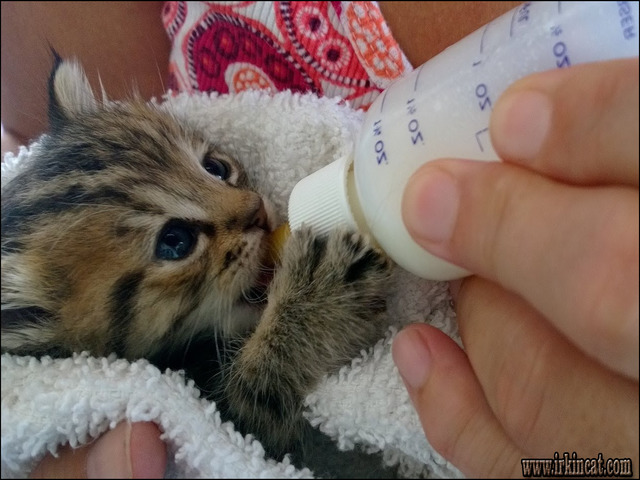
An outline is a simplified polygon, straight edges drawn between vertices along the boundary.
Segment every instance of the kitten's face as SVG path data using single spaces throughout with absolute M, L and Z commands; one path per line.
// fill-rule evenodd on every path
M 249 188 L 242 166 L 196 134 L 180 125 L 169 115 L 138 101 L 108 108 L 96 103 L 80 70 L 72 64 L 62 63 L 51 77 L 52 134 L 43 140 L 28 169 L 8 185 L 2 196 L 2 348 L 22 352 L 45 350 L 51 345 L 74 351 L 87 349 L 98 355 L 114 352 L 127 357 L 149 356 L 163 345 L 182 341 L 206 326 L 214 326 L 224 335 L 246 327 L 253 315 L 244 297 L 260 279 L 266 233 L 273 228 L 261 197 Z

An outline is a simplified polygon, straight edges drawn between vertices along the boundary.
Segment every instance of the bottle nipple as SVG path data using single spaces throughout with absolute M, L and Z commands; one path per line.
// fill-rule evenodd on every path
M 284 245 L 291 233 L 290 228 L 288 223 L 284 223 L 268 234 L 267 241 L 267 248 L 266 259 L 267 263 L 274 266 L 279 264 L 280 262 Z

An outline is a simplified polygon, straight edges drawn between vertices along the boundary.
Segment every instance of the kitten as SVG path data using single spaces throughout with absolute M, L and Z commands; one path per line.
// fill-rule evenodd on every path
M 100 356 L 114 352 L 125 359 L 147 358 L 161 368 L 183 368 L 242 433 L 253 433 L 273 458 L 300 449 L 308 424 L 302 416 L 304 398 L 324 375 L 338 368 L 383 336 L 386 326 L 381 318 L 390 263 L 359 234 L 337 231 L 325 238 L 314 237 L 308 230 L 294 232 L 286 244 L 281 262 L 269 287 L 267 304 L 255 301 L 255 290 L 266 289 L 265 260 L 268 233 L 275 227 L 267 202 L 253 190 L 241 164 L 171 115 L 138 99 L 116 104 L 97 102 L 79 65 L 57 59 L 49 83 L 51 133 L 40 138 L 40 146 L 32 151 L 30 162 L 2 191 L 2 351 L 19 354 L 65 356 L 85 350 Z

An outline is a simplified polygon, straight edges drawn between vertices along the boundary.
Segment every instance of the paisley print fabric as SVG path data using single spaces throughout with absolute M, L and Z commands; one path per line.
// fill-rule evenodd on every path
M 172 42 L 169 87 L 176 91 L 199 91 L 225 93 L 235 93 L 249 89 L 266 89 L 274 92 L 288 89 L 298 92 L 311 92 L 328 97 L 339 97 L 349 102 L 352 107 L 366 109 L 380 92 L 394 80 L 413 70 L 387 26 L 376 2 L 264 2 L 240 1 L 236 2 L 165 2 L 163 13 L 164 26 Z

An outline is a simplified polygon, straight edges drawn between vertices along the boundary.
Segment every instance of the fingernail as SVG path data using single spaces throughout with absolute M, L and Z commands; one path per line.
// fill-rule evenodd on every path
M 133 478 L 130 454 L 130 446 L 131 424 L 128 422 L 123 422 L 114 429 L 104 434 L 96 441 L 87 457 L 87 478 Z
M 553 106 L 548 96 L 538 91 L 528 90 L 508 94 L 498 101 L 492 115 L 490 129 L 494 148 L 500 157 L 507 160 L 513 160 L 528 161 L 534 159 L 540 152 L 547 136 L 550 126 Z
M 409 327 L 398 333 L 393 343 L 392 350 L 392 356 L 400 374 L 407 385 L 414 389 L 419 389 L 425 382 L 429 373 L 431 362 L 431 355 L 427 344 L 420 332 L 418 328 L 413 328 Z
M 417 172 L 410 180 L 405 190 L 403 201 L 403 218 L 407 228 L 414 238 L 431 243 L 439 243 L 449 240 L 453 233 L 457 217 L 459 204 L 459 196 L 458 189 L 455 179 L 448 173 L 437 168 L 425 167 Z
M 148 479 L 164 477 L 167 453 L 166 452 L 166 446 L 162 440 L 160 440 L 161 432 L 155 423 L 151 422 L 138 422 L 131 425 L 129 455 L 130 453 L 132 478 Z

